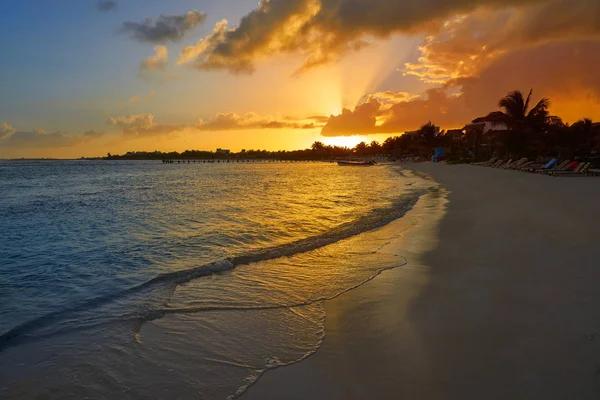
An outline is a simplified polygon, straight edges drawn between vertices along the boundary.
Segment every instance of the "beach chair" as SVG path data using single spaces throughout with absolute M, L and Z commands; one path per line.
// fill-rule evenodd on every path
M 578 176 L 587 176 L 590 163 L 581 163 L 573 170 L 555 171 L 550 174 L 555 177 L 564 176 L 569 176 L 573 177 Z
M 537 173 L 540 171 L 548 170 L 554 168 L 554 167 L 558 162 L 557 158 L 552 158 L 551 160 L 546 163 L 538 163 L 530 165 L 526 171 L 529 172 L 533 173 Z
M 513 160 L 511 159 L 509 160 L 505 164 L 501 164 L 497 167 L 500 168 L 508 168 L 508 166 L 510 166 L 513 162 Z
M 520 160 L 505 168 L 508 169 L 517 169 L 525 163 L 526 163 L 528 159 L 526 158 L 521 158 Z
M 482 166 L 487 166 L 492 164 L 496 162 L 499 159 L 496 157 L 492 157 L 490 160 L 482 162 L 474 163 L 471 165 Z
M 513 169 L 520 171 L 525 171 L 529 169 L 534 163 L 533 161 L 527 161 L 520 166 Z
M 588 169 L 588 176 L 600 176 L 600 169 Z
M 571 160 L 566 160 L 564 161 L 554 168 L 546 169 L 542 169 L 535 172 L 542 174 L 546 174 L 550 173 L 554 171 L 561 171 L 567 169 L 569 165 L 571 162 Z

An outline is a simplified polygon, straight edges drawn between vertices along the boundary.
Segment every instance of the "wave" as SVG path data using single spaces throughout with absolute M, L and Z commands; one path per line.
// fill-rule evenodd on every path
M 86 301 L 74 307 L 46 314 L 15 327 L 0 335 L 0 353 L 8 348 L 36 340 L 49 338 L 57 335 L 98 326 L 100 324 L 117 320 L 137 321 L 136 328 L 138 332 L 144 322 L 158 318 L 170 311 L 164 309 L 156 291 L 162 289 L 169 293 L 167 299 L 177 286 L 196 279 L 231 270 L 238 266 L 276 259 L 314 250 L 383 226 L 405 215 L 427 190 L 416 190 L 405 194 L 394 202 L 390 207 L 375 209 L 358 219 L 341 225 L 323 234 L 306 238 L 295 242 L 271 247 L 186 270 L 161 274 L 152 279 L 135 286 Z M 144 304 L 141 309 L 107 313 L 110 315 L 97 315 L 93 312 L 107 305 L 115 305 L 120 301 L 142 295 L 140 302 Z M 228 307 L 213 307 L 194 311 L 227 311 Z M 350 290 L 365 283 L 363 282 L 345 291 Z M 301 306 L 299 304 L 286 307 Z M 86 313 L 92 313 L 92 315 L 82 315 Z M 179 313 L 187 310 L 178 310 Z

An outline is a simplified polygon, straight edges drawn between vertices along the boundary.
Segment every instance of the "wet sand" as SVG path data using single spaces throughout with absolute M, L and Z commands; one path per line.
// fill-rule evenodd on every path
M 326 340 L 317 353 L 301 363 L 267 372 L 242 398 L 253 399 L 599 399 L 600 392 L 600 178 L 554 178 L 517 172 L 469 166 L 447 166 L 424 163 L 411 165 L 415 170 L 430 174 L 442 187 L 421 200 L 407 216 L 382 229 L 396 229 L 399 238 L 388 246 L 389 251 L 406 256 L 408 266 L 386 272 L 370 282 L 327 303 Z M 449 202 L 440 207 L 445 194 Z

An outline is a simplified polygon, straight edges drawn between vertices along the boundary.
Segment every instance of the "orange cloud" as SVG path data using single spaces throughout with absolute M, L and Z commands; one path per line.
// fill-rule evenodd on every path
M 404 102 L 405 95 L 394 96 L 393 93 L 387 95 L 388 106 L 374 95 L 366 97 L 366 102 L 351 110 L 344 110 L 340 116 L 332 116 L 321 132 L 326 136 L 385 133 L 399 133 L 416 129 L 424 123 L 430 120 L 445 128 L 460 128 L 473 119 L 498 109 L 498 101 L 511 90 L 533 88 L 537 98 L 548 97 L 552 100 L 551 112 L 571 123 L 584 117 L 600 120 L 600 77 L 595 66 L 600 65 L 600 41 L 586 40 L 582 41 L 559 41 L 505 53 L 496 57 L 478 71 L 477 75 L 447 80 L 445 87 L 429 90 L 424 98 L 414 98 Z M 448 94 L 451 88 L 460 90 L 455 96 Z
M 597 17 L 599 10 L 598 0 L 554 0 L 525 7 L 509 8 L 500 11 L 484 8 L 451 19 L 441 26 L 437 33 L 426 38 L 424 45 L 420 47 L 421 55 L 417 63 L 406 63 L 404 72 L 408 75 L 413 75 L 428 83 L 444 83 L 453 79 L 475 76 L 497 59 L 510 52 L 534 47 L 557 41 L 561 42 L 579 40 L 600 39 L 600 24 Z
M 358 106 L 354 110 L 344 109 L 341 115 L 331 117 L 320 133 L 324 136 L 347 136 L 365 134 L 397 134 L 417 129 L 427 121 L 431 120 L 446 127 L 461 127 L 472 118 L 473 110 L 466 106 L 463 95 L 448 95 L 444 89 L 432 89 L 427 92 L 425 99 L 418 96 L 405 101 L 405 96 L 399 95 L 400 100 L 388 106 L 374 97 L 370 97 L 368 101 Z M 394 98 L 390 94 L 388 98 Z
M 288 117 L 281 119 L 261 116 L 254 113 L 249 113 L 242 115 L 234 113 L 225 113 L 216 115 L 213 119 L 206 121 L 200 120 L 196 128 L 200 130 L 236 130 L 259 129 L 313 129 L 323 127 L 322 118 L 316 117 L 301 119 L 293 119 Z
M 168 51 L 166 47 L 161 45 L 154 46 L 155 55 L 150 57 L 142 62 L 139 67 L 143 70 L 149 71 L 151 72 L 159 70 L 165 70 L 168 63 Z
M 307 69 L 337 60 L 346 53 L 358 50 L 366 45 L 365 36 L 385 38 L 395 33 L 418 33 L 435 28 L 454 15 L 467 13 L 482 7 L 498 8 L 538 3 L 544 0 L 479 0 L 475 1 L 453 0 L 435 0 L 420 2 L 377 0 L 261 0 L 257 8 L 241 19 L 238 28 L 228 28 L 227 21 L 218 22 L 213 32 L 194 46 L 186 47 L 180 55 L 180 63 L 192 62 L 195 67 L 205 70 L 221 69 L 236 73 L 252 73 L 257 60 L 285 53 L 301 52 L 306 57 L 301 70 Z
M 2 139 L 15 132 L 15 129 L 11 126 L 5 122 L 4 122 L 0 124 L 0 139 Z
M 254 113 L 247 113 L 242 115 L 230 112 L 218 114 L 214 117 L 208 120 L 200 120 L 194 124 L 167 124 L 155 123 L 155 114 L 138 114 L 109 118 L 108 123 L 120 129 L 125 135 L 134 136 L 168 135 L 186 130 L 195 131 L 224 131 L 247 130 L 274 129 L 289 129 L 300 130 L 317 129 L 321 128 L 324 124 L 326 117 L 295 118 L 290 117 L 278 118 L 266 116 L 261 116 Z

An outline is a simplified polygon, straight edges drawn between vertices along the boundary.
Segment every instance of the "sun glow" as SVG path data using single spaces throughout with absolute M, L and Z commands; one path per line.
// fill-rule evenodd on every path
M 343 136 L 339 137 L 327 137 L 322 141 L 327 145 L 345 147 L 351 148 L 355 147 L 358 143 L 363 142 L 369 143 L 370 141 L 366 138 L 362 136 Z

